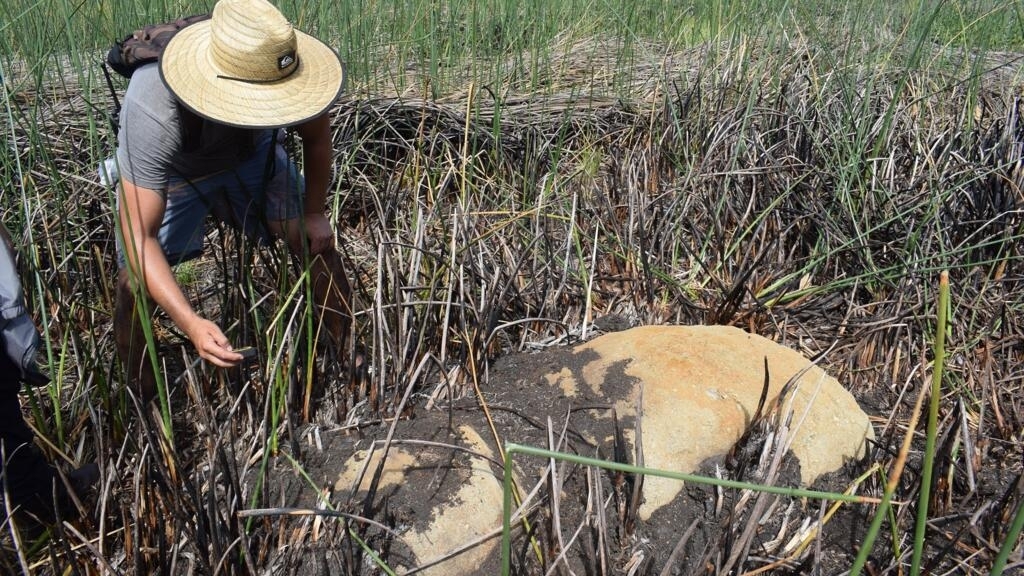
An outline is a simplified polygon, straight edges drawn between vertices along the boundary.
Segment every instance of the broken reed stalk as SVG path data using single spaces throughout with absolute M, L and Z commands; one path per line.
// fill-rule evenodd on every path
M 341 518 L 355 522 L 371 525 L 383 531 L 396 538 L 401 536 L 384 524 L 368 518 L 327 508 L 308 508 L 286 507 L 278 507 L 276 508 L 267 508 L 240 510 L 235 514 L 240 518 L 296 516 L 312 516 Z
M 924 396 L 923 392 L 919 394 L 907 428 L 907 432 L 884 492 L 881 504 L 875 515 L 848 576 L 858 576 L 862 570 L 888 510 L 893 495 L 901 477 L 920 414 Z M 949 295 L 948 272 L 943 270 L 940 275 L 937 318 L 936 325 L 935 353 L 932 384 L 932 404 L 937 412 L 938 388 L 941 382 L 941 373 L 944 360 L 944 335 L 946 328 Z M 931 453 L 934 447 L 934 424 L 930 422 L 926 452 Z M 914 557 L 919 562 L 918 540 L 919 535 L 915 532 L 915 544 Z M 922 479 L 922 493 L 926 492 L 930 479 L 929 469 L 929 479 Z M 918 522 L 926 521 L 926 509 L 918 513 Z M 923 533 L 919 536 L 923 540 Z
M 919 574 L 924 545 L 934 463 L 939 405 L 941 398 L 941 386 L 945 352 L 945 337 L 949 305 L 949 293 L 948 270 L 940 273 L 938 301 L 931 393 L 926 436 L 926 443 L 914 537 L 914 545 L 910 574 L 915 576 Z
M 512 454 L 521 454 L 569 462 L 585 466 L 595 467 L 639 475 L 649 475 L 693 483 L 782 495 L 794 498 L 804 498 L 861 503 L 880 503 L 877 498 L 854 495 L 786 487 L 762 485 L 732 480 L 714 478 L 685 473 L 643 467 L 532 447 L 508 442 L 504 448 L 505 456 L 503 483 L 503 524 L 501 550 L 502 576 L 510 575 L 511 549 L 512 478 Z
M 777 559 L 756 569 L 744 573 L 744 576 L 755 576 L 785 566 L 795 565 L 813 541 L 820 545 L 819 534 L 824 527 L 838 511 L 843 504 L 842 502 L 835 502 L 821 514 L 818 521 L 810 526 L 795 549 L 786 556 Z M 880 466 L 876 463 L 867 471 L 855 479 L 843 493 L 850 494 L 871 475 L 880 470 Z M 673 564 L 673 559 L 671 555 L 665 567 L 666 571 L 660 576 L 667 576 L 667 571 Z M 818 550 L 818 557 L 820 557 L 820 550 Z

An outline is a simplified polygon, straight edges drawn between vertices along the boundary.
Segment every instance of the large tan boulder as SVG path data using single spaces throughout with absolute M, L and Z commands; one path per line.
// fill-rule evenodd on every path
M 603 335 L 577 347 L 574 354 L 592 359 L 579 370 L 558 370 L 548 375 L 549 383 L 560 385 L 566 395 L 572 396 L 584 385 L 600 396 L 602 389 L 613 370 L 636 381 L 634 394 L 617 402 L 619 418 L 636 414 L 637 399 L 642 386 L 642 435 L 644 462 L 647 467 L 684 472 L 695 472 L 704 460 L 725 454 L 739 440 L 756 409 L 762 391 L 767 357 L 770 382 L 768 404 L 773 403 L 784 383 L 804 369 L 792 394 L 793 427 L 796 431 L 790 448 L 800 463 L 803 483 L 810 484 L 820 475 L 840 468 L 846 460 L 864 456 L 867 440 L 874 437 L 869 419 L 848 391 L 799 352 L 731 326 L 647 326 Z M 655 510 L 671 501 L 683 489 L 679 481 L 648 476 L 644 486 L 645 501 L 639 513 L 646 520 Z
M 807 483 L 865 452 L 865 439 L 874 437 L 868 419 L 845 389 L 797 352 L 733 327 L 646 327 L 608 334 L 572 348 L 511 356 L 503 366 L 492 368 L 488 393 L 492 407 L 505 406 L 512 411 L 492 411 L 493 423 L 479 409 L 427 411 L 397 425 L 395 445 L 389 450 L 375 498 L 394 516 L 398 536 L 387 560 L 398 574 L 429 564 L 421 573 L 463 576 L 497 572 L 497 530 L 501 527 L 502 495 L 500 456 L 490 429 L 492 423 L 503 442 L 513 441 L 539 446 L 546 445 L 547 430 L 537 430 L 549 419 L 558 430 L 572 411 L 572 430 L 607 458 L 615 429 L 607 405 L 614 405 L 620 426 L 630 442 L 642 390 L 641 418 L 644 462 L 647 467 L 694 473 L 707 459 L 721 456 L 736 443 L 754 412 L 764 383 L 764 362 L 767 357 L 770 376 L 769 405 L 789 378 L 808 367 L 793 392 L 791 404 L 796 431 L 791 450 L 800 462 L 802 481 Z M 366 495 L 382 450 L 357 450 L 336 473 L 334 491 Z M 644 520 L 677 497 L 682 483 L 650 476 L 645 479 L 640 517 Z M 527 490 L 544 474 L 545 460 L 523 457 L 516 459 L 520 488 Z M 563 506 L 570 507 L 586 498 L 562 494 Z M 534 424 L 523 425 L 526 415 Z

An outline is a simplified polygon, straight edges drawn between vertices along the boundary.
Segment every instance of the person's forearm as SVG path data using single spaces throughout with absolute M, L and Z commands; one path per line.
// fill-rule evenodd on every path
M 322 214 L 326 209 L 327 194 L 331 173 L 331 151 L 329 147 L 321 146 L 306 146 L 304 150 L 305 182 L 304 214 Z
M 135 258 L 129 257 L 129 263 L 136 278 L 143 279 L 143 288 L 153 301 L 162 308 L 178 327 L 187 331 L 187 326 L 197 315 L 179 287 L 164 253 L 156 239 L 143 240 L 137 248 Z
M 327 193 L 330 182 L 333 158 L 331 128 L 329 115 L 325 113 L 306 122 L 296 127 L 302 142 L 305 183 L 305 199 L 303 209 L 305 214 L 323 214 L 326 209 Z

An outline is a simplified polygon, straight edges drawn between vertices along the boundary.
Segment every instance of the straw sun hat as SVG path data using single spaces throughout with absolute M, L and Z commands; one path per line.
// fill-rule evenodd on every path
M 278 9 L 265 0 L 219 0 L 214 7 L 211 19 L 195 23 L 179 31 L 166 47 L 160 59 L 161 75 L 168 88 L 188 108 L 202 116 L 227 125 L 254 128 L 275 128 L 297 124 L 324 113 L 340 94 L 344 79 L 344 70 L 337 54 L 329 47 L 315 38 L 294 29 Z

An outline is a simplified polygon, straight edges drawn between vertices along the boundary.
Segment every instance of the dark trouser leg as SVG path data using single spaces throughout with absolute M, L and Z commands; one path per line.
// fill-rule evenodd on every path
M 8 376 L 17 373 L 14 365 L 1 353 L 3 360 L 0 375 L 0 446 L 3 456 L 0 460 L 0 471 L 3 475 L 3 485 L 12 510 L 17 508 L 16 521 L 22 529 L 34 529 L 40 522 L 47 523 L 54 521 L 54 508 L 53 501 L 54 487 L 62 487 L 54 469 L 33 443 L 33 434 L 23 419 L 19 398 L 20 382 Z
M 114 332 L 118 356 L 127 375 L 128 384 L 136 394 L 141 403 L 145 405 L 156 396 L 156 381 L 153 366 L 148 356 L 142 321 L 137 304 L 137 300 L 132 288 L 128 271 L 124 269 L 119 271 L 117 283 L 114 317 Z

